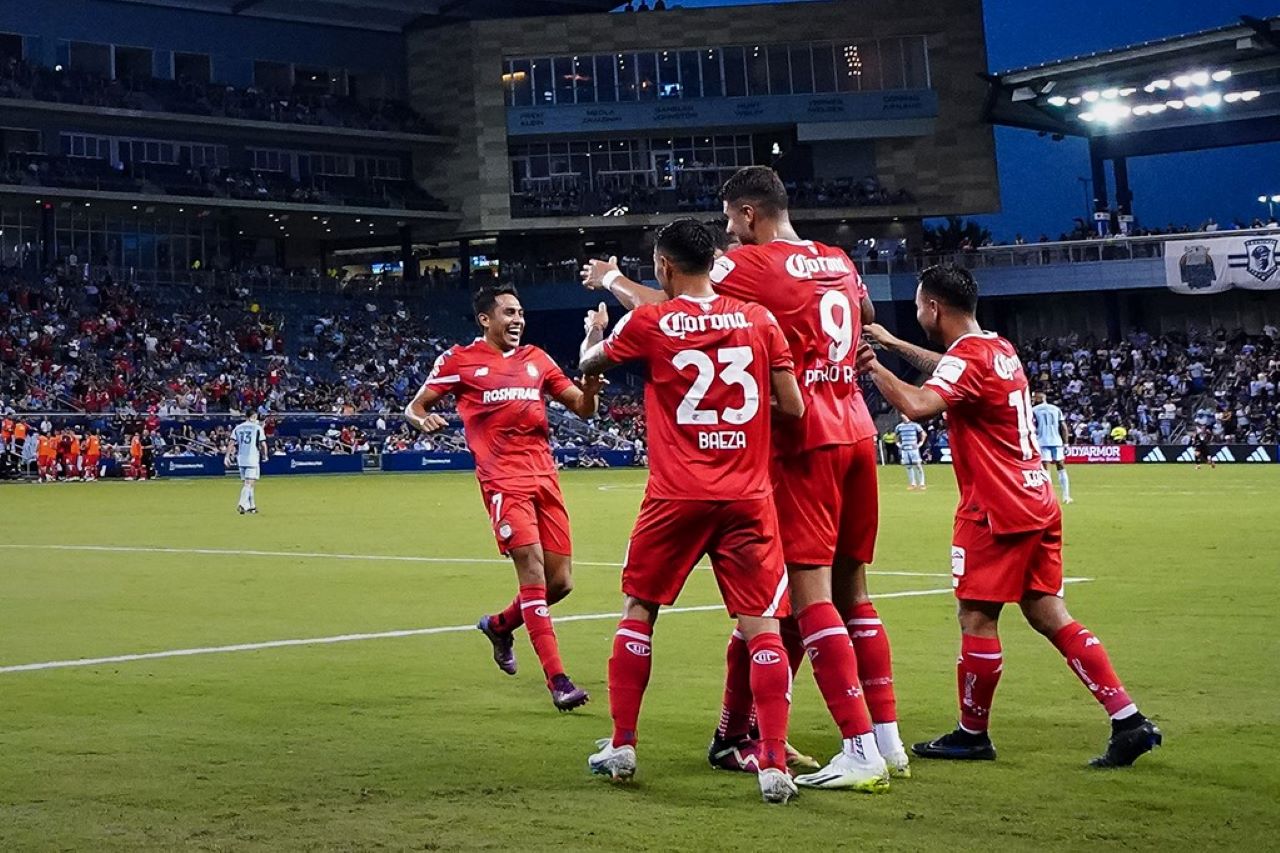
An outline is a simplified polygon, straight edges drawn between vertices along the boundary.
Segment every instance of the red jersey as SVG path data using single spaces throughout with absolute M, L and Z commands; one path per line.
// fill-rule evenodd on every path
M 771 494 L 769 466 L 771 370 L 792 368 L 793 363 L 778 322 L 763 307 L 723 295 L 704 299 L 682 297 L 639 307 L 622 318 L 604 344 L 604 352 L 613 362 L 642 361 L 646 366 L 645 409 L 650 467 L 647 495 L 653 498 L 720 501 L 763 498 Z
M 472 343 L 452 347 L 437 359 L 425 384 L 441 394 L 454 393 L 459 414 L 463 419 L 466 443 L 475 458 L 477 477 L 482 482 L 508 481 L 515 479 L 555 475 L 556 469 L 549 445 L 549 428 L 543 395 L 558 396 L 574 384 L 547 354 L 536 346 L 524 345 L 504 354 L 479 337 Z
M 954 468 L 961 495 L 956 517 L 975 521 L 987 519 L 994 534 L 1005 534 L 1044 529 L 1059 521 L 1061 514 L 1041 462 L 1027 378 L 1013 344 L 991 332 L 963 335 L 952 344 L 925 385 L 939 394 L 948 405 L 946 415 Z
M 878 434 L 857 383 L 856 354 L 862 327 L 860 299 L 867 291 L 852 261 L 841 249 L 814 242 L 776 240 L 766 244 L 743 246 L 719 258 L 711 273 L 712 282 L 719 293 L 765 306 L 776 318 L 790 346 L 797 376 L 806 406 L 806 415 L 794 425 L 779 426 L 775 443 L 780 455 L 793 455 L 827 445 L 850 444 Z

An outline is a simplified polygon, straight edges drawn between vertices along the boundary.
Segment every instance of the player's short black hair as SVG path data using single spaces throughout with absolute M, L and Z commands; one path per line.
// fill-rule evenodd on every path
M 474 294 L 472 302 L 473 315 L 490 314 L 494 309 L 500 295 L 510 295 L 518 299 L 518 293 L 514 285 L 507 283 L 483 286 Z
M 768 166 L 749 166 L 740 169 L 725 182 L 721 190 L 720 196 L 722 200 L 731 204 L 749 204 L 762 210 L 768 214 L 775 215 L 788 209 L 788 196 L 785 186 L 776 172 Z
M 965 268 L 948 263 L 927 267 L 920 275 L 919 281 L 923 292 L 939 302 L 961 310 L 969 314 L 976 313 L 978 298 L 978 285 L 970 272 Z
M 655 237 L 655 247 L 658 253 L 670 259 L 682 272 L 695 275 L 708 272 L 714 262 L 716 247 L 715 238 L 707 227 L 694 218 L 680 218 L 661 228 Z
M 719 218 L 706 221 L 704 225 L 712 236 L 716 249 L 722 252 L 728 251 L 729 243 L 727 229 L 727 221 L 723 218 Z

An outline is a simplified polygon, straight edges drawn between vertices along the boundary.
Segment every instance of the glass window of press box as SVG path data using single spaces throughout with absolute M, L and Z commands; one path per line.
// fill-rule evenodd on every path
M 675 50 L 635 51 L 590 55 L 511 58 L 504 61 L 502 77 L 507 105 L 516 107 L 649 101 L 678 98 L 704 98 L 836 93 L 929 88 L 931 84 L 926 39 L 923 35 L 880 39 L 769 44 Z

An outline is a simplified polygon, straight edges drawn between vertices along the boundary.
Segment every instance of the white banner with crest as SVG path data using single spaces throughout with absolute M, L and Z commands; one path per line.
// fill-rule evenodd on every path
M 1208 294 L 1219 293 L 1235 287 L 1254 290 L 1280 289 L 1280 233 L 1230 236 L 1185 240 L 1170 240 L 1165 243 L 1165 263 L 1166 283 L 1172 291 L 1187 294 Z

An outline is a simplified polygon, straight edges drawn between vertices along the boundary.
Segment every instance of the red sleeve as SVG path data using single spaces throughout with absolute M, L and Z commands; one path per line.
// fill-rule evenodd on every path
M 442 395 L 455 392 L 461 383 L 460 367 L 457 355 L 457 347 L 448 350 L 440 355 L 436 360 L 425 384 L 433 390 Z
M 717 259 L 710 273 L 711 282 L 717 293 L 749 302 L 759 302 L 758 287 L 762 262 L 760 252 L 751 247 L 743 247 L 726 254 Z
M 794 370 L 794 361 L 787 341 L 776 319 L 771 312 L 762 308 L 761 311 L 767 320 L 766 329 L 766 346 L 771 370 Z
M 953 351 L 943 356 L 932 375 L 924 384 L 941 396 L 948 406 L 975 401 L 981 396 L 983 366 L 970 348 L 963 348 L 958 351 Z
M 604 341 L 603 350 L 606 356 L 615 363 L 620 363 L 641 358 L 648 354 L 650 348 L 645 344 L 646 331 L 650 324 L 647 320 L 652 312 L 644 310 L 650 306 L 642 306 L 625 315 L 619 320 L 609 337 Z
M 537 354 L 544 361 L 543 391 L 556 399 L 566 390 L 574 385 L 557 363 L 544 351 L 538 349 Z

